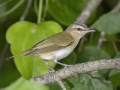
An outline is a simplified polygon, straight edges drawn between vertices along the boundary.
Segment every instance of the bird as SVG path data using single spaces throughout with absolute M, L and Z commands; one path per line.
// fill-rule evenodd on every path
M 44 60 L 45 64 L 50 68 L 51 72 L 54 72 L 55 71 L 48 63 L 49 60 L 53 60 L 53 62 L 57 63 L 55 64 L 59 64 L 61 65 L 65 67 L 63 68 L 65 68 L 70 65 L 68 65 L 60 62 L 58 62 L 62 59 L 66 57 L 72 52 L 79 42 L 80 39 L 86 34 L 90 32 L 94 32 L 96 30 L 90 29 L 84 24 L 76 23 L 74 23 L 67 27 L 67 29 L 65 31 L 55 34 L 39 42 L 35 45 L 29 49 L 22 52 L 16 55 L 10 57 L 7 59 L 13 58 L 17 56 L 37 56 Z

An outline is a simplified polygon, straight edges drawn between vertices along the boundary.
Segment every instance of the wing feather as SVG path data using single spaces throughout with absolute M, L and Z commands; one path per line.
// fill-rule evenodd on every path
M 34 53 L 34 55 L 36 51 L 36 55 L 38 53 L 44 53 L 51 52 L 57 50 L 62 49 L 74 43 L 74 38 L 68 33 L 66 32 L 62 33 L 63 32 L 56 34 L 40 42 L 31 48 L 34 50 L 32 50 Z

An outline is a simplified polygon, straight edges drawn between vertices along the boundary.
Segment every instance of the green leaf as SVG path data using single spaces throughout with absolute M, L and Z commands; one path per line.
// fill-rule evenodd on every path
M 80 13 L 84 8 L 89 0 L 75 0 L 77 1 L 71 0 L 49 0 L 48 5 L 48 10 L 50 13 L 56 20 L 62 24 L 67 26 L 74 22 Z
M 80 74 L 80 75 L 76 77 L 72 77 L 67 80 L 69 80 L 72 85 L 73 83 L 73 88 L 70 90 L 112 90 L 112 86 L 110 82 L 103 79 L 102 79 L 100 75 L 96 77 L 91 77 L 90 75 L 86 74 Z
M 41 82 L 29 81 L 26 80 L 22 77 L 20 78 L 15 82 L 11 84 L 11 85 L 4 89 L 7 90 L 39 90 L 37 89 L 42 90 L 49 90 L 48 87 L 40 83 Z
M 109 77 L 109 79 L 112 83 L 113 85 L 113 89 L 114 89 L 119 86 L 120 86 L 120 70 L 111 70 Z
M 14 55 L 15 55 L 22 52 L 22 51 L 26 50 L 30 48 L 37 43 L 42 40 L 54 34 L 62 31 L 62 29 L 60 25 L 55 22 L 51 21 L 40 23 L 42 24 L 37 25 L 33 23 L 25 21 L 20 21 L 16 23 L 11 26 L 8 30 L 6 35 L 7 41 L 11 44 L 10 47 L 13 54 Z M 24 77 L 29 78 L 40 75 L 42 75 L 48 72 L 49 69 L 48 68 L 44 63 L 44 61 L 38 57 L 32 56 L 23 57 L 25 56 L 19 56 L 21 57 L 16 57 L 15 59 L 15 63 L 19 71 Z M 52 66 L 54 66 L 53 62 L 49 64 Z
M 120 58 L 120 51 L 116 54 L 115 58 Z
M 58 86 L 58 83 L 53 83 L 55 84 L 50 84 L 49 86 L 50 90 L 62 90 L 59 84 Z M 66 88 L 66 90 L 71 90 L 70 87 L 66 81 L 65 83 L 62 79 L 62 81 L 64 84 Z
M 100 20 L 99 18 L 95 23 L 94 26 L 97 30 L 105 32 L 107 34 L 115 34 L 120 32 L 120 24 L 119 26 L 120 20 L 119 21 L 120 15 L 120 13 L 118 12 L 116 13 L 112 13 L 104 14 L 101 18 L 100 16 Z
M 113 89 L 118 88 L 116 87 L 120 86 L 120 79 L 119 81 L 120 75 L 120 70 L 111 70 L 110 74 L 109 75 L 109 79 L 112 83 L 113 85 Z M 115 57 L 116 58 L 120 58 L 120 52 L 118 52 Z
M 110 56 L 105 52 L 100 49 L 99 49 L 96 47 L 90 46 L 88 46 L 84 48 L 82 52 L 78 54 L 78 62 L 82 62 L 93 61 L 103 59 L 110 59 Z

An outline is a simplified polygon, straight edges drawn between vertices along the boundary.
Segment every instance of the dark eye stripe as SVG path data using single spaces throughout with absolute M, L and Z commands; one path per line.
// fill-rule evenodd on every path
M 81 28 L 77 28 L 78 32 L 79 31 L 83 30 Z

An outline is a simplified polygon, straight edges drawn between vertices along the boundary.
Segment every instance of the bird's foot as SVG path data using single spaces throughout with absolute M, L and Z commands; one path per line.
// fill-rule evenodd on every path
M 67 63 L 64 67 L 64 69 L 65 69 L 70 66 L 73 66 L 71 65 L 67 65 Z
M 45 64 L 47 65 L 50 70 L 49 73 L 52 73 L 56 71 L 48 64 L 48 61 L 44 60 Z
M 50 69 L 49 73 L 52 73 L 56 71 L 54 69 Z

